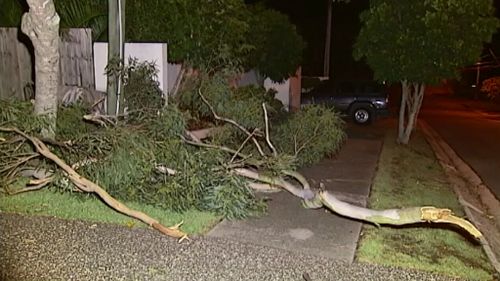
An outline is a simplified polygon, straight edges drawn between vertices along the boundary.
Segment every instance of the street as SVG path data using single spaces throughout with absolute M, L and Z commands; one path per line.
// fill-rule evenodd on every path
M 440 95 L 431 95 L 425 97 L 420 118 L 426 120 L 430 126 L 434 128 L 455 151 L 461 158 L 471 166 L 482 179 L 485 184 L 490 188 L 497 198 L 500 198 L 500 106 L 484 102 Z

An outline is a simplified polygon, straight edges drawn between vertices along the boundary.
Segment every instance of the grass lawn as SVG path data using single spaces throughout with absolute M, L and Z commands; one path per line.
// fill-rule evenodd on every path
M 76 219 L 97 222 L 113 223 L 125 225 L 129 227 L 145 227 L 146 225 L 139 221 L 118 213 L 93 196 L 76 194 L 61 193 L 48 190 L 41 190 L 10 196 L 6 196 L 0 193 L 0 210 L 3 212 L 9 212 L 33 215 L 38 215 L 53 216 L 65 219 Z M 192 211 L 188 211 L 182 214 L 168 211 L 150 206 L 134 203 L 126 203 L 127 206 L 133 209 L 139 210 L 158 220 L 166 226 L 171 226 L 182 221 L 185 223 L 180 228 L 189 234 L 202 234 L 206 232 L 218 222 L 221 218 L 209 212 Z
M 429 271 L 436 273 L 475 280 L 492 280 L 494 271 L 483 251 L 479 243 L 466 233 L 455 227 L 443 224 L 419 224 L 405 227 L 384 227 L 378 228 L 368 225 L 364 227 L 356 255 L 358 261 Z M 368 203 L 370 207 L 375 209 L 394 208 L 414 206 L 432 206 L 448 208 L 460 216 L 465 215 L 456 196 L 453 192 L 439 163 L 435 158 L 431 148 L 419 132 L 414 133 L 412 141 L 408 147 L 400 146 L 395 143 L 395 132 L 387 132 L 377 172 Z

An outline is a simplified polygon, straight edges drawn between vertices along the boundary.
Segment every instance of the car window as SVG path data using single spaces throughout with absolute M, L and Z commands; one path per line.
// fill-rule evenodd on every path
M 362 92 L 367 93 L 374 93 L 381 92 L 382 90 L 382 85 L 381 85 L 377 83 L 373 82 L 374 83 L 365 83 L 362 88 Z
M 318 92 L 331 92 L 333 89 L 334 88 L 332 83 L 328 81 L 322 83 L 316 87 L 315 86 L 315 91 Z
M 355 92 L 354 85 L 352 83 L 348 83 L 344 82 L 340 84 L 339 88 L 341 93 L 353 93 Z

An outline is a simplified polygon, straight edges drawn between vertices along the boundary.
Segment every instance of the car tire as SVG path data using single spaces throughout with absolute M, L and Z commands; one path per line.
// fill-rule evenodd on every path
M 372 109 L 367 105 L 355 105 L 351 110 L 351 116 L 354 122 L 358 124 L 365 125 L 370 124 L 373 120 L 374 114 Z

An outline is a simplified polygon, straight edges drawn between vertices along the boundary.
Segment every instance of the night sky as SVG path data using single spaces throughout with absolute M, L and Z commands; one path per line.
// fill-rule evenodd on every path
M 323 62 L 325 41 L 327 10 L 329 0 L 246 0 L 248 4 L 258 2 L 263 3 L 268 7 L 279 11 L 288 15 L 292 23 L 296 25 L 299 32 L 307 43 L 307 48 L 304 53 L 303 72 L 304 76 L 323 76 Z M 351 0 L 350 3 L 333 3 L 331 64 L 330 66 L 331 78 L 335 80 L 354 80 L 359 79 L 363 80 L 372 78 L 372 73 L 369 67 L 365 63 L 353 61 L 352 52 L 352 47 L 361 27 L 359 20 L 359 14 L 365 9 L 369 8 L 369 0 Z M 492 48 L 495 54 L 500 58 L 500 32 L 496 32 L 492 43 L 486 46 Z M 493 0 L 497 9 L 497 16 L 500 16 L 500 0 Z

